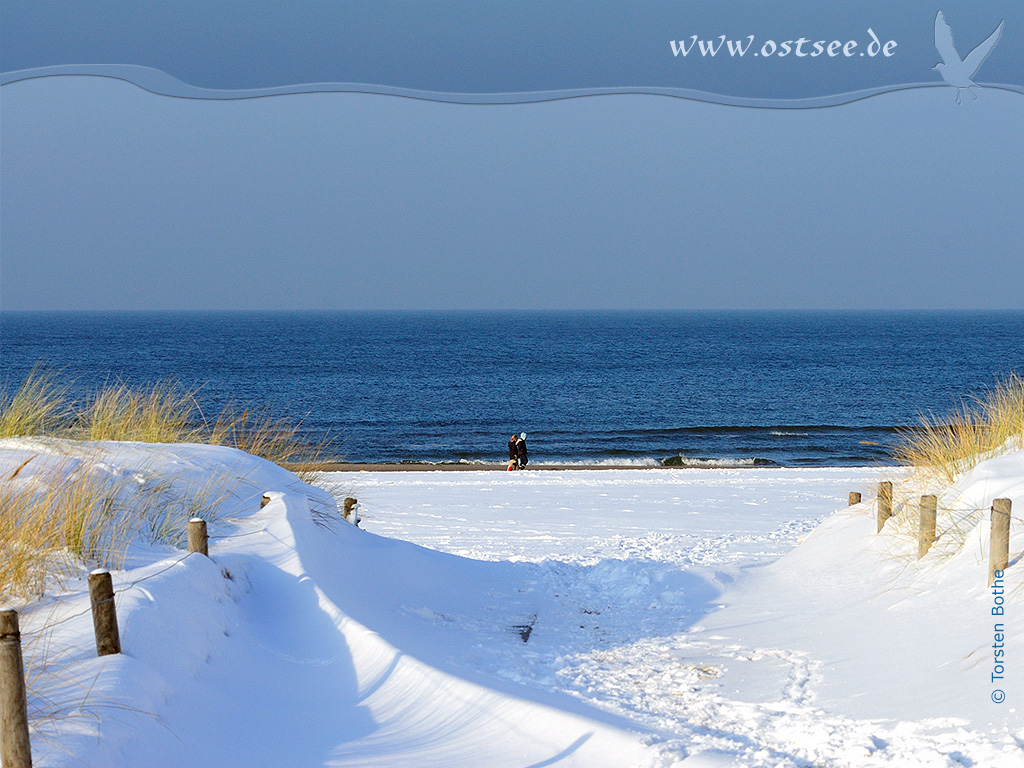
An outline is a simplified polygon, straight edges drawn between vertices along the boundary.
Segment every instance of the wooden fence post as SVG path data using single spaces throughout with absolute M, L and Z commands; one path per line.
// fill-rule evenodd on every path
M 98 656 L 121 653 L 121 648 L 117 623 L 111 574 L 105 570 L 95 570 L 89 575 L 88 579 L 97 652 Z
M 1007 498 L 994 499 L 991 510 L 990 556 L 988 584 L 990 587 L 996 577 L 995 571 L 1004 571 L 1008 566 L 1009 540 L 1009 532 L 1011 512 L 1011 500 Z
M 862 494 L 859 492 L 849 492 L 849 505 L 852 506 L 861 503 L 862 499 Z
M 0 611 L 0 758 L 3 768 L 32 768 L 31 749 L 27 712 L 27 702 L 18 612 L 4 606 Z
M 920 500 L 920 511 L 918 539 L 918 560 L 926 554 L 936 539 L 937 499 L 936 495 L 923 495 Z
M 891 481 L 884 481 L 879 483 L 878 487 L 877 502 L 877 532 L 881 531 L 885 523 L 892 515 L 892 507 L 893 493 Z
M 205 521 L 200 518 L 193 518 L 189 520 L 187 528 L 188 548 L 190 553 L 197 552 L 208 557 L 208 542 L 207 525 Z

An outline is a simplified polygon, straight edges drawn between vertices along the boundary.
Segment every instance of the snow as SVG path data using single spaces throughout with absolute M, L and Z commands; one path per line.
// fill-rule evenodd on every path
M 1024 766 L 1024 729 L 1015 659 L 1024 656 L 1018 565 L 1024 532 L 1013 523 L 1004 617 L 991 616 L 995 595 L 986 587 L 988 524 L 984 510 L 1000 495 L 1024 506 L 1024 451 L 987 460 L 940 496 L 940 507 L 965 520 L 962 547 L 946 532 L 920 562 L 905 515 L 875 534 L 872 487 L 883 477 L 897 481 L 897 498 L 913 512 L 913 482 L 890 468 L 754 468 L 328 473 L 308 485 L 277 466 L 224 447 L 106 443 L 91 460 L 113 476 L 154 488 L 162 477 L 224 491 L 209 495 L 210 558 L 186 554 L 183 543 L 133 542 L 125 568 L 113 573 L 124 654 L 96 659 L 85 579 L 55 586 L 21 613 L 30 667 L 46 667 L 30 685 L 30 709 L 46 716 L 34 718 L 33 745 L 36 766 L 602 766 Z M 0 470 L 36 455 L 16 480 L 31 483 L 48 461 L 77 455 L 82 446 L 50 441 L 2 440 Z M 994 621 L 1004 624 L 1005 680 L 992 681 Z M 358 497 L 361 530 L 342 520 L 337 508 L 345 495 Z M 863 491 L 867 504 L 844 506 L 850 490 Z

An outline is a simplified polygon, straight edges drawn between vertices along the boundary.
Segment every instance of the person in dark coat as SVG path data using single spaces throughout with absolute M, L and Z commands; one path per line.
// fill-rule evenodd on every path
M 518 449 L 517 451 L 518 435 L 513 434 L 510 439 L 508 444 L 509 448 L 509 464 L 508 469 L 511 471 L 519 468 L 518 463 Z
M 526 442 L 526 433 L 524 432 L 520 434 L 516 444 L 516 456 L 519 469 L 524 469 L 528 462 Z

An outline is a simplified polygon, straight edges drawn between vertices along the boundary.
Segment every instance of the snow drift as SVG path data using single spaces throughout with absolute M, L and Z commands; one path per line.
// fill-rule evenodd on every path
M 85 582 L 72 580 L 24 608 L 22 621 L 32 670 L 33 747 L 37 766 L 583 765 L 588 766 L 874 766 L 1024 766 L 1024 725 L 1015 701 L 1022 691 L 1013 660 L 1024 654 L 1017 571 L 1024 535 L 1015 523 L 1006 582 L 1004 703 L 993 703 L 993 593 L 985 587 L 987 524 L 981 514 L 957 548 L 937 546 L 921 562 L 908 555 L 913 542 L 895 526 L 876 536 L 869 504 L 836 510 L 848 490 L 870 489 L 877 469 L 611 470 L 601 472 L 329 474 L 312 486 L 272 464 L 223 447 L 100 444 L 104 467 L 120 476 L 213 478 L 224 487 L 210 516 L 210 559 L 138 536 L 114 578 L 124 654 L 96 659 Z M 1024 506 L 1024 452 L 983 462 L 947 492 L 939 504 L 981 509 L 999 495 Z M 29 456 L 79 450 L 69 443 L 0 440 L 0 467 L 14 469 Z M 331 492 L 359 497 L 367 531 L 342 521 Z

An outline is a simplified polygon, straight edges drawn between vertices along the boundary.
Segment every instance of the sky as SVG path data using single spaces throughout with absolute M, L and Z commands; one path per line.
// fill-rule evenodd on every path
M 76 76 L 6 82 L 0 89 L 0 310 L 294 309 L 1023 309 L 1024 95 L 990 87 L 963 94 L 960 106 L 947 86 L 896 91 L 836 107 L 792 110 L 740 108 L 651 95 L 609 95 L 538 104 L 467 105 L 348 93 L 316 93 L 231 101 L 171 98 L 110 78 Z M 139 41 L 168 34 L 164 25 L 146 17 L 134 35 L 103 26 L 75 4 L 84 35 L 54 34 L 48 43 L 39 29 L 69 30 L 48 5 L 35 16 L 21 3 L 4 3 L 2 69 L 72 62 L 102 49 L 144 50 Z M 201 35 L 192 71 L 180 54 L 147 61 L 122 54 L 122 62 L 162 65 L 192 84 L 227 87 L 269 85 L 317 72 L 338 79 L 349 70 L 292 61 L 272 44 L 249 81 L 208 49 L 227 16 Z M 516 60 L 496 58 L 470 86 L 533 85 L 543 68 L 517 75 Z M 389 84 L 419 86 L 459 82 L 452 67 L 423 59 L 424 80 L 392 78 Z M 1009 25 L 986 66 L 1021 54 L 1021 29 Z M 558 25 L 538 11 L 527 34 L 547 35 Z M 464 25 L 496 24 L 513 6 L 500 5 L 493 16 L 464 20 Z M 986 12 L 972 22 L 979 42 L 993 25 Z M 608 52 L 584 78 L 601 83 Z M 356 57 L 369 67 L 388 56 L 363 51 Z M 368 24 L 369 5 L 345 5 Z M 818 84 L 834 90 L 848 83 L 827 77 Z M 109 13 L 128 13 L 126 4 L 106 3 Z M 723 93 L 736 84 L 726 77 L 718 83 Z M 316 3 L 296 4 L 306 17 Z M 591 23 L 613 24 L 607 13 Z M 918 81 L 936 76 L 926 67 Z

